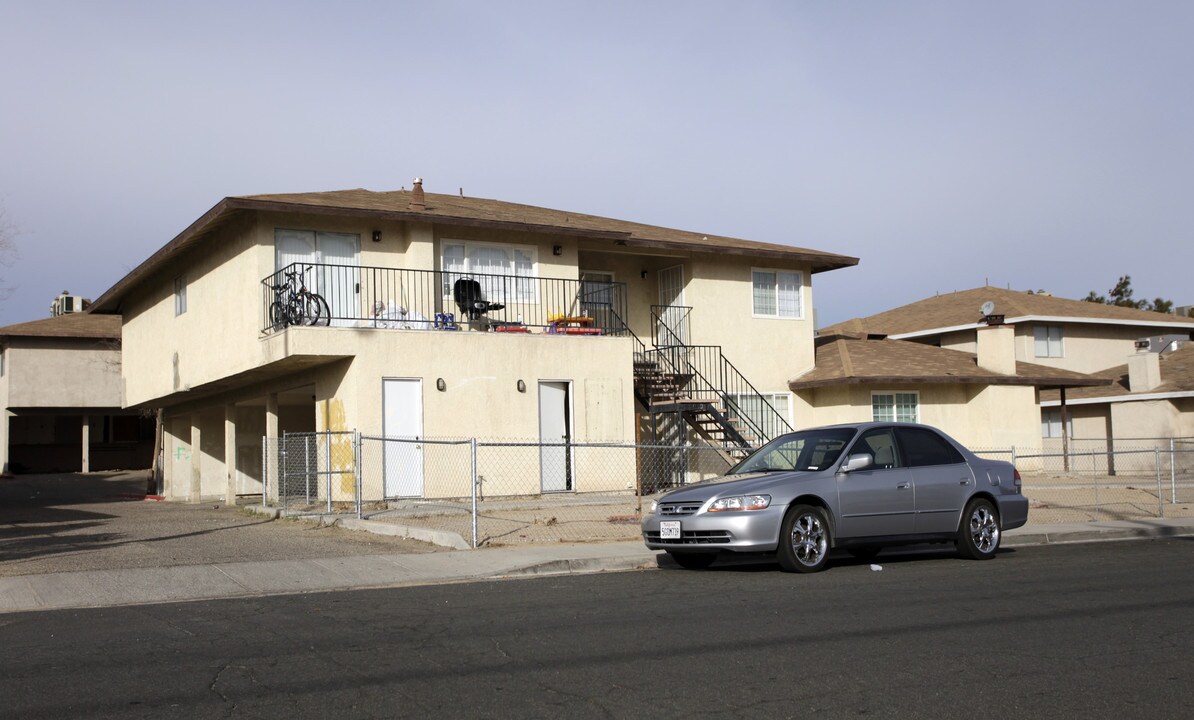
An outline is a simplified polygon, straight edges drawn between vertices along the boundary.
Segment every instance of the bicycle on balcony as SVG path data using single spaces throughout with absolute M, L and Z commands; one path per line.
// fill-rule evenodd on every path
M 331 317 L 330 307 L 324 297 L 309 290 L 306 285 L 305 275 L 313 266 L 307 266 L 301 269 L 283 270 L 285 281 L 274 286 L 274 300 L 269 307 L 269 318 L 271 327 L 276 331 L 292 325 L 325 326 L 330 325 Z

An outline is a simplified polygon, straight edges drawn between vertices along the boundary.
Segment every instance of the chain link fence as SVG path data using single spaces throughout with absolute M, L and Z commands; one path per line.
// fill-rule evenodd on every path
M 1186 438 L 1161 438 L 1157 439 L 1099 440 L 1071 439 L 1063 449 L 1060 442 L 1041 448 L 980 448 L 973 451 L 980 456 L 1012 462 L 1021 473 L 1024 493 L 1031 501 L 1029 521 L 1033 524 L 1065 523 L 1162 517 L 1194 517 L 1194 440 Z
M 742 449 L 693 446 L 554 443 L 466 438 L 388 438 L 343 432 L 290 434 L 263 440 L 264 502 L 291 515 L 332 515 L 361 518 L 450 534 L 469 546 L 638 539 L 643 508 L 658 493 L 722 475 L 735 462 Z M 1117 441 L 1113 445 L 1075 442 L 1065 452 L 1039 448 L 976 448 L 976 455 L 1013 462 L 1023 477 L 1023 492 L 1031 499 L 1030 524 L 1194 515 L 1194 439 L 1174 439 L 1154 441 Z
M 281 509 L 291 515 L 298 515 L 357 512 L 359 494 L 357 486 L 356 433 L 346 432 L 284 434 L 281 438 L 263 438 L 263 503 Z
M 723 474 L 736 461 L 737 448 L 478 440 L 471 438 L 414 438 L 363 436 L 352 433 L 304 433 L 264 439 L 265 503 L 292 515 L 337 514 L 450 533 L 472 546 L 545 542 L 580 542 L 640 538 L 639 525 L 644 505 L 658 493 Z

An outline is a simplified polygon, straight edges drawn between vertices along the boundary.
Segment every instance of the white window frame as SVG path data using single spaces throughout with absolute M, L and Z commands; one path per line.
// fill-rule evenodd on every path
M 871 393 L 871 406 L 872 420 L 876 422 L 920 422 L 920 404 L 919 391 L 878 390 Z M 891 418 L 878 418 L 875 412 L 876 400 L 880 396 L 891 396 Z M 899 409 L 900 405 L 899 395 L 912 396 L 914 399 L 914 416 L 910 419 L 900 417 Z
M 184 274 L 174 278 L 174 313 L 176 317 L 186 313 L 187 311 L 187 280 Z
M 1042 438 L 1061 438 L 1061 413 L 1060 409 L 1041 409 L 1041 427 Z M 1068 436 L 1071 440 L 1074 436 L 1073 423 L 1074 419 L 1072 415 L 1067 413 L 1067 426 Z
M 774 268 L 752 267 L 750 279 L 751 313 L 754 318 L 782 319 L 787 320 L 803 320 L 805 316 L 803 291 L 805 286 L 803 277 L 805 272 L 798 270 Z M 772 289 L 774 293 L 775 314 L 760 313 L 755 303 L 755 276 L 759 273 L 765 273 L 774 275 L 774 285 Z M 797 287 L 795 296 L 796 302 L 795 314 L 786 314 L 782 312 L 780 292 L 780 274 L 794 275 Z
M 498 274 L 527 279 L 525 285 L 526 291 L 520 291 L 519 287 L 524 283 L 517 283 L 514 289 L 514 297 L 508 297 L 502 292 L 492 292 L 493 288 L 487 287 L 485 282 L 481 283 L 485 300 L 512 304 L 533 305 L 539 303 L 539 276 L 538 247 L 534 245 L 509 243 L 482 242 L 449 238 L 443 238 L 440 242 L 440 268 L 443 273 L 443 290 L 445 298 L 451 299 L 453 278 L 473 275 L 478 273 L 470 267 L 470 252 L 475 249 L 484 248 L 498 249 L 506 253 L 510 259 L 506 272 Z M 445 259 L 447 248 L 458 245 L 463 248 L 465 267 L 461 270 L 451 269 L 445 266 Z M 517 261 L 514 255 L 515 251 L 528 255 L 530 259 L 530 270 L 528 275 L 520 275 L 517 271 Z M 486 275 L 492 273 L 480 273 Z
M 1034 356 L 1038 358 L 1064 358 L 1064 328 L 1059 325 L 1034 325 L 1033 329 L 1034 335 Z
M 780 391 L 772 392 L 760 391 L 758 394 L 774 408 L 788 424 L 792 425 L 792 410 L 791 391 Z M 730 398 L 742 408 L 742 398 L 755 393 L 729 393 Z M 784 398 L 784 411 L 781 412 L 776 403 L 776 398 Z

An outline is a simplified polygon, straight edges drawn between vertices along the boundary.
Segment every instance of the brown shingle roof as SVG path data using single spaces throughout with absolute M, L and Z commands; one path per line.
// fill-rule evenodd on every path
M 891 340 L 872 340 L 844 335 L 822 336 L 817 340 L 814 370 L 789 382 L 791 390 L 849 384 L 938 384 L 1029 385 L 1041 387 L 1103 385 L 1109 381 L 1104 378 L 1017 361 L 1015 375 L 1005 375 L 979 367 L 974 354 L 907 341 Z
M 289 205 L 304 208 L 319 207 L 400 215 L 431 222 L 470 221 L 487 225 L 500 225 L 533 231 L 566 233 L 612 240 L 623 245 L 780 256 L 811 262 L 815 272 L 856 265 L 858 258 L 815 250 L 681 230 L 573 212 L 550 209 L 504 201 L 445 194 L 425 193 L 425 209 L 410 210 L 411 192 L 407 190 L 375 192 L 362 189 L 325 192 L 245 196 L 235 200 Z
M 845 332 L 893 335 L 976 324 L 981 318 L 980 308 L 985 301 L 992 301 L 995 305 L 995 313 L 1004 315 L 1009 323 L 1019 318 L 1035 316 L 1069 318 L 1078 321 L 1087 320 L 1116 321 L 1126 324 L 1145 323 L 1184 326 L 1194 331 L 1194 319 L 1167 314 L 1004 289 L 989 286 L 943 294 L 863 318 L 857 318 L 825 328 L 822 332 L 826 334 Z
M 810 263 L 813 273 L 857 265 L 858 258 L 810 249 L 706 234 L 496 200 L 431 193 L 425 193 L 424 208 L 411 208 L 411 190 L 377 192 L 361 189 L 339 191 L 230 197 L 223 200 L 96 300 L 92 311 L 112 312 L 117 310 L 119 298 L 153 269 L 202 239 L 209 232 L 239 211 L 253 210 L 386 218 L 569 235 L 634 247 L 692 250 L 784 259 Z
M 1194 391 L 1194 342 L 1174 352 L 1161 355 L 1159 359 L 1161 384 L 1145 393 L 1135 394 L 1159 394 Z M 1129 379 L 1128 364 L 1104 370 L 1093 374 L 1109 381 L 1110 385 L 1095 387 L 1086 387 L 1067 391 L 1067 402 L 1080 399 L 1111 398 L 1127 397 L 1133 395 L 1129 389 Z M 1056 401 L 1060 398 L 1058 391 L 1048 391 L 1041 394 L 1041 401 Z
M 49 318 L 0 327 L 0 338 L 17 337 L 88 338 L 103 339 L 121 339 L 121 317 L 117 315 L 95 315 L 85 312 L 67 314 Z

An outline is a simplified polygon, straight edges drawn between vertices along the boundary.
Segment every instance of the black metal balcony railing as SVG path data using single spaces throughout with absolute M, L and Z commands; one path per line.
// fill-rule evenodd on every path
M 262 280 L 262 328 L 265 333 L 276 332 L 294 323 L 364 328 L 427 330 L 489 330 L 499 332 L 543 332 L 555 334 L 604 335 L 632 335 L 625 323 L 626 288 L 624 283 L 518 276 L 305 263 L 293 263 Z M 302 287 L 324 301 L 305 299 Z M 292 301 L 296 294 L 307 301 Z

